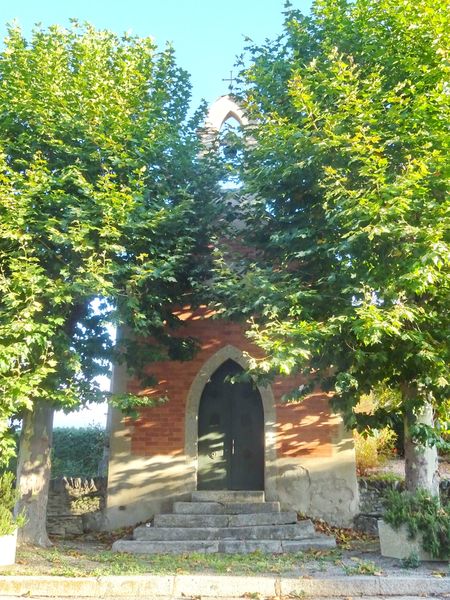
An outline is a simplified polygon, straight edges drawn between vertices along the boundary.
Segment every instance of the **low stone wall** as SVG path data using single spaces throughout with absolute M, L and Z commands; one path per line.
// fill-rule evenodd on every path
M 63 478 L 51 480 L 50 484 L 47 514 L 47 528 L 50 535 L 62 537 L 77 535 L 90 531 L 101 529 L 104 508 L 105 504 L 107 479 L 103 476 L 91 479 L 81 478 Z M 354 519 L 355 528 L 365 532 L 377 535 L 377 520 L 383 516 L 383 498 L 387 491 L 394 489 L 399 490 L 404 489 L 404 482 L 400 480 L 385 481 L 387 480 L 360 477 L 358 481 L 360 502 L 360 512 Z M 450 502 L 450 479 L 443 479 L 440 483 L 441 500 Z
M 96 516 L 100 516 L 105 504 L 106 488 L 106 478 L 100 477 L 89 479 L 67 477 L 51 480 L 50 485 L 47 512 L 47 530 L 50 535 L 63 537 L 81 534 L 89 530 L 95 529 Z
M 404 480 L 387 480 L 361 477 L 358 479 L 360 503 L 360 513 L 354 518 L 354 525 L 356 529 L 371 534 L 378 535 L 377 520 L 381 518 L 383 514 L 383 498 L 388 491 L 393 490 L 404 490 Z M 443 502 L 450 502 L 450 479 L 442 479 L 440 483 L 440 495 Z

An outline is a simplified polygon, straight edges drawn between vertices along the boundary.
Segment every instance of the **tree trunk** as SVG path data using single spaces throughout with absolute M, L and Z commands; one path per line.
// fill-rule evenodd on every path
M 433 427 L 433 410 L 431 404 L 427 403 L 423 407 L 422 411 L 419 415 L 407 414 L 404 419 L 405 431 L 404 449 L 405 453 L 405 481 L 407 490 L 413 492 L 419 489 L 425 489 L 435 496 L 439 496 L 439 480 L 438 471 L 437 450 L 435 446 L 432 447 L 420 445 L 412 439 L 410 430 L 413 425 L 417 423 L 422 423 Z
M 34 402 L 32 411 L 27 411 L 24 415 L 21 434 L 17 471 L 17 486 L 20 494 L 20 498 L 16 508 L 17 512 L 24 511 L 27 521 L 24 527 L 19 530 L 19 541 L 45 547 L 52 545 L 48 537 L 46 529 L 46 517 L 51 464 L 50 455 L 52 444 L 53 417 L 54 409 L 49 403 L 38 400 Z
M 108 472 L 110 452 L 110 446 L 111 424 L 111 408 L 109 405 L 108 409 L 106 425 L 105 434 L 102 457 L 99 463 L 98 468 L 98 477 L 108 477 Z

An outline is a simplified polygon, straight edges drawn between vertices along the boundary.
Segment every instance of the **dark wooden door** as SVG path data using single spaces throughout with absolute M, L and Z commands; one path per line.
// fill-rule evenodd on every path
M 200 401 L 198 425 L 198 489 L 258 490 L 264 488 L 264 419 L 261 396 L 251 383 L 240 382 L 232 384 L 226 378 L 242 373 L 242 368 L 233 361 L 229 360 L 219 367 L 205 387 Z

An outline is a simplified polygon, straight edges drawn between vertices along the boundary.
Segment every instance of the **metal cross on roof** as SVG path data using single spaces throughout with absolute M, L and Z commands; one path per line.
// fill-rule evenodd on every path
M 227 82 L 229 82 L 229 84 L 228 88 L 230 92 L 233 92 L 233 84 L 236 80 L 237 81 L 233 76 L 233 72 L 231 69 L 230 74 L 230 78 L 223 78 L 222 81 Z

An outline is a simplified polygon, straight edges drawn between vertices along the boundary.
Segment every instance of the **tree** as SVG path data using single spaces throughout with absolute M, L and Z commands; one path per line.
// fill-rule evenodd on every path
M 242 69 L 240 94 L 252 123 L 247 133 L 242 177 L 251 199 L 246 237 L 260 248 L 259 256 L 241 277 L 239 269 L 227 270 L 221 286 L 229 312 L 252 311 L 257 315 L 249 335 L 267 352 L 267 358 L 252 365 L 260 377 L 303 370 L 315 382 L 334 393 L 332 405 L 342 413 L 348 426 L 363 429 L 388 425 L 396 412 L 403 415 L 406 428 L 406 475 L 408 489 L 426 488 L 437 494 L 435 446 L 443 429 L 449 428 L 449 320 L 450 214 L 448 198 L 449 152 L 449 8 L 429 0 L 317 0 L 306 18 L 288 4 L 283 34 L 275 41 L 249 46 L 250 64 Z M 380 405 L 374 415 L 357 414 L 353 410 L 361 395 L 380 385 L 400 392 L 395 403 Z M 297 399 L 308 389 L 293 391 Z
M 186 352 L 189 340 L 173 341 L 164 332 L 164 323 L 174 323 L 171 306 L 202 277 L 208 228 L 213 221 L 210 210 L 215 188 L 215 168 L 208 156 L 200 151 L 197 129 L 201 113 L 188 120 L 190 89 L 187 73 L 177 67 L 171 46 L 159 52 L 152 40 L 114 34 L 74 22 L 71 29 L 35 29 L 29 43 L 15 26 L 10 28 L 0 60 L 0 414 L 1 423 L 14 414 L 22 414 L 23 420 L 17 478 L 28 520 L 22 538 L 41 545 L 48 544 L 45 522 L 53 411 L 56 406 L 68 410 L 104 398 L 93 378 L 108 372 L 111 359 L 127 362 L 128 367 L 144 378 L 141 366 L 167 353 Z M 110 323 L 125 327 L 131 334 L 114 350 L 107 328 Z M 137 338 L 146 336 L 155 340 L 140 355 L 136 353 Z M 121 407 L 129 404 L 129 398 L 118 398 Z M 133 403 L 147 401 L 133 397 Z M 3 450 L 8 446 L 3 435 Z

